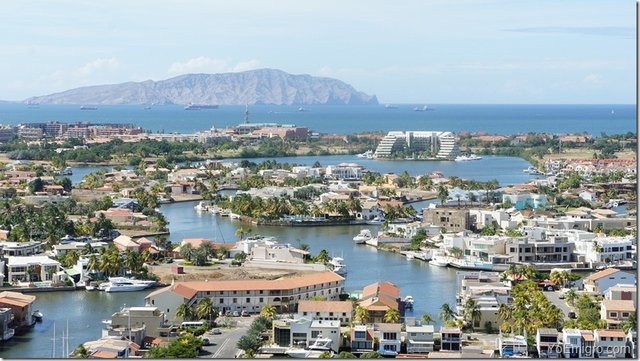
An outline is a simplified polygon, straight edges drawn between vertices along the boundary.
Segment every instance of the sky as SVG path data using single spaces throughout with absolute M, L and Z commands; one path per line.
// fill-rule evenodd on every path
M 375 94 L 381 103 L 408 103 L 431 104 L 447 103 L 532 104 L 538 103 L 605 104 L 636 103 L 636 2 L 632 0 L 415 0 L 378 1 L 374 0 L 254 0 L 142 0 L 130 1 L 2 0 L 0 8 L 0 100 L 18 100 L 83 86 L 131 81 L 160 80 L 187 73 L 235 72 L 261 68 L 276 68 L 291 73 L 337 78 L 368 94 Z

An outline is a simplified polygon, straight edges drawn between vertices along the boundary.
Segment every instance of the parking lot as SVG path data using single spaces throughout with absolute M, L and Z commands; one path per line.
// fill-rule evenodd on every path
M 222 317 L 216 321 L 220 325 L 228 324 L 228 327 L 221 326 L 215 329 L 220 330 L 219 334 L 209 331 L 202 336 L 209 340 L 209 345 L 203 347 L 199 356 L 201 358 L 234 358 L 236 354 L 237 350 L 236 344 L 241 337 L 245 335 L 250 325 L 257 316 L 253 316 L 249 317 Z

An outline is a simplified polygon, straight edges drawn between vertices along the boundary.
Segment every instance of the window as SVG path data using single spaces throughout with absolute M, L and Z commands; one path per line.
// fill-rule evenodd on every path
M 342 316 L 346 316 L 346 313 L 344 312 L 343 311 Z
M 617 340 L 618 341 L 623 341 L 623 338 L 622 337 L 618 337 Z
M 397 334 L 393 332 L 384 332 L 383 335 L 383 339 L 388 340 L 396 340 L 397 338 Z
M 250 293 L 250 291 L 246 291 L 246 294 L 249 295 Z
M 222 298 L 220 298 L 220 302 L 218 303 L 223 304 L 224 303 L 224 299 Z
M 251 302 L 250 298 L 246 298 L 246 303 L 250 303 Z
M 617 317 L 617 312 L 610 312 L 610 317 L 612 318 Z
M 259 293 L 262 294 L 263 294 L 263 290 L 260 290 Z
M 233 298 L 233 303 L 237 303 L 237 298 Z
M 354 337 L 357 339 L 364 339 L 366 334 L 366 332 L 364 331 L 355 331 L 354 333 Z
M 307 313 L 306 311 L 302 313 L 304 314 L 302 315 L 307 316 L 308 312 Z
M 233 294 L 237 294 L 237 290 L 236 292 L 234 289 Z
M 629 313 L 627 312 L 622 312 L 622 317 L 625 318 L 629 317 Z
M 262 303 L 264 302 L 264 300 L 261 296 L 261 298 L 259 298 L 259 302 Z
M 316 316 L 320 316 L 320 312 L 316 312 Z
M 311 334 L 311 338 L 313 339 L 318 338 L 318 337 L 321 333 L 321 331 L 312 331 Z
M 330 311 L 329 316 L 333 316 L 334 314 L 335 313 L 331 312 Z

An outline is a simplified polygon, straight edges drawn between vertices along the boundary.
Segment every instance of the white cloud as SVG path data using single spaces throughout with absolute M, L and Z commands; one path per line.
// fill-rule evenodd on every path
M 588 84 L 597 84 L 602 82 L 603 78 L 600 74 L 596 74 L 593 73 L 589 74 L 583 78 L 582 82 Z
M 113 57 L 109 58 L 100 58 L 90 62 L 76 69 L 74 72 L 77 76 L 84 77 L 101 70 L 110 69 L 115 69 L 120 65 L 117 59 Z
M 228 72 L 236 72 L 249 70 L 257 68 L 260 64 L 260 61 L 256 59 L 252 59 L 240 62 L 234 65 L 229 62 L 231 61 L 224 59 L 212 58 L 202 56 L 190 59 L 184 62 L 175 62 L 171 64 L 168 70 L 168 73 L 174 75 L 189 73 L 197 73 L 201 72 L 205 73 Z

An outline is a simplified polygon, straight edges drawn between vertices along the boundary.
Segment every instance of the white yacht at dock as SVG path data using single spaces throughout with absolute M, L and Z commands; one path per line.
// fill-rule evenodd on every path
M 315 342 L 309 347 L 304 349 L 298 348 L 290 348 L 284 353 L 288 356 L 292 358 L 319 358 L 324 352 L 328 352 L 334 354 L 331 348 L 332 340 L 329 338 L 323 338 L 320 334 Z
M 106 292 L 126 292 L 143 290 L 152 286 L 157 282 L 149 280 L 140 280 L 132 279 L 124 277 L 110 277 L 109 282 L 101 284 L 98 288 L 99 290 L 103 290 Z
M 371 239 L 372 237 L 371 231 L 368 229 L 362 229 L 359 234 L 354 237 L 353 239 L 356 244 L 362 244 Z
M 333 257 L 329 262 L 329 264 L 332 269 L 332 271 L 341 276 L 345 276 L 347 273 L 347 266 L 343 258 L 339 257 Z

